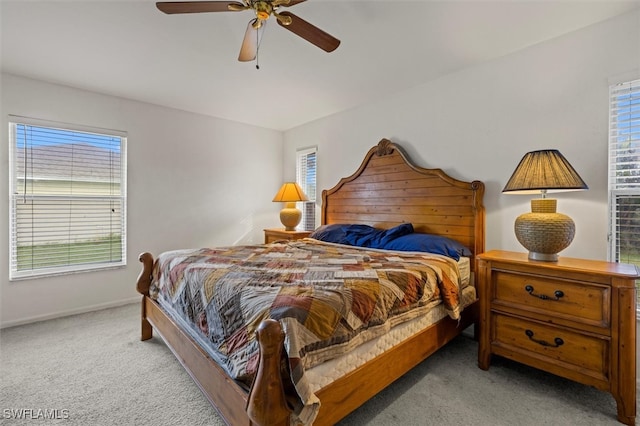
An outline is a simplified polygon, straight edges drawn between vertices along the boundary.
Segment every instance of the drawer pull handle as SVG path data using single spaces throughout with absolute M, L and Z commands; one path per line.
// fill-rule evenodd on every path
M 533 338 L 534 334 L 535 333 L 531 330 L 527 329 L 526 331 L 525 329 L 525 334 L 527 335 L 530 340 L 543 346 L 550 347 L 558 347 L 564 344 L 564 342 L 562 338 L 556 337 L 554 340 L 554 344 L 548 342 L 543 340 L 535 339 Z
M 552 297 L 542 294 L 533 294 L 534 290 L 533 286 L 529 285 L 525 285 L 525 289 L 530 295 L 538 298 L 544 300 L 557 301 L 561 299 L 564 295 L 563 291 L 559 290 L 554 291 L 554 297 Z

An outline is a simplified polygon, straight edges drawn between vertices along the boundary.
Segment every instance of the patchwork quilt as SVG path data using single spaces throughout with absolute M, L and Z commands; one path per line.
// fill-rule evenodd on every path
M 457 320 L 461 310 L 457 261 L 441 255 L 409 253 L 366 249 L 305 239 L 296 241 L 262 245 L 180 250 L 165 252 L 158 257 L 153 270 L 152 295 L 169 314 L 176 319 L 233 378 L 249 384 L 257 368 L 259 347 L 254 333 L 262 319 L 271 318 L 279 321 L 285 332 L 285 351 L 288 359 L 287 372 L 300 400 L 295 410 L 300 422 L 311 424 L 319 406 L 319 401 L 307 387 L 304 370 L 324 361 L 340 355 L 361 343 L 384 333 L 395 324 L 416 317 L 411 311 L 440 299 L 451 317 Z

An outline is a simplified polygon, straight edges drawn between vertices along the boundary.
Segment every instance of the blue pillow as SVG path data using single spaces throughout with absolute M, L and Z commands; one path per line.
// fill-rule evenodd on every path
M 323 241 L 342 244 L 364 247 L 377 248 L 381 248 L 388 243 L 399 236 L 408 234 L 414 231 L 411 223 L 404 223 L 393 228 L 386 230 L 377 229 L 371 226 L 362 224 L 336 224 L 322 225 L 313 232 L 309 237 Z
M 384 231 L 382 236 L 380 239 L 378 248 L 383 248 L 383 247 L 399 237 L 413 233 L 414 231 L 413 225 L 410 223 L 402 223 L 402 224 Z
M 400 236 L 407 235 L 413 232 L 413 227 L 411 223 L 405 223 L 386 230 L 378 229 L 364 225 L 354 228 L 350 227 L 346 229 L 345 239 L 350 245 L 369 248 L 384 248 L 384 246 Z
M 322 241 L 345 244 L 345 235 L 346 233 L 345 228 L 349 226 L 348 224 L 331 224 L 327 225 L 323 225 L 319 227 L 313 232 L 310 234 L 310 238 L 313 238 Z
M 323 225 L 317 228 L 310 236 L 310 238 L 314 238 L 318 240 L 335 243 L 352 245 L 347 238 L 347 234 L 358 235 L 367 235 L 376 231 L 376 229 L 368 225 L 356 224 L 329 224 L 327 225 Z
M 460 243 L 449 238 L 437 235 L 418 233 L 413 233 L 407 235 L 401 236 L 390 241 L 382 248 L 386 249 L 404 251 L 418 251 L 445 255 L 453 258 L 458 261 L 461 256 L 472 256 L 471 250 Z

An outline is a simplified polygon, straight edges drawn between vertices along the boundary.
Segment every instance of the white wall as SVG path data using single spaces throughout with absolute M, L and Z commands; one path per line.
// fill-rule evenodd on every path
M 237 123 L 4 74 L 1 78 L 1 108 L 2 124 L 0 161 L 0 325 L 5 326 L 113 305 L 136 299 L 135 282 L 141 266 L 136 257 L 143 251 L 158 252 L 178 248 L 263 242 L 262 228 L 279 226 L 278 206 L 270 201 L 283 181 L 282 133 Z M 8 282 L 9 215 L 7 118 L 9 114 L 125 131 L 128 135 L 128 243 L 127 268 L 114 270 Z
M 529 196 L 500 194 L 502 189 L 521 158 L 528 150 L 558 148 L 572 164 L 590 187 L 589 192 L 557 193 L 559 212 L 569 215 L 576 222 L 576 235 L 572 245 L 560 254 L 565 256 L 603 259 L 607 258 L 607 193 L 608 91 L 609 81 L 640 77 L 640 10 L 450 75 L 372 104 L 322 119 L 285 132 L 285 174 L 293 168 L 295 150 L 301 146 L 318 145 L 318 188 L 331 188 L 342 177 L 355 172 L 368 149 L 384 137 L 402 145 L 417 165 L 429 168 L 437 167 L 462 180 L 481 180 L 487 186 L 484 200 L 487 211 L 486 232 L 486 248 L 525 251 L 515 238 L 512 225 L 519 214 L 530 211 Z
M 529 209 L 529 196 L 503 195 L 499 193 L 523 154 L 533 149 L 557 148 L 567 157 L 591 188 L 586 192 L 558 194 L 558 210 L 574 218 L 577 228 L 575 241 L 561 255 L 602 259 L 607 256 L 607 169 L 608 83 L 627 78 L 640 78 L 640 10 L 481 65 L 454 73 L 375 103 L 319 120 L 282 133 L 9 75 L 1 75 L 2 146 L 0 154 L 0 325 L 4 326 L 117 304 L 135 299 L 134 282 L 140 270 L 136 255 L 145 250 L 155 254 L 168 249 L 263 241 L 262 228 L 278 226 L 277 206 L 270 202 L 282 181 L 295 177 L 295 149 L 318 145 L 318 188 L 329 188 L 356 170 L 368 149 L 384 137 L 401 144 L 420 167 L 439 167 L 460 180 L 480 179 L 486 183 L 487 247 L 523 251 L 513 234 L 513 220 Z M 123 269 L 12 282 L 8 282 L 8 171 L 7 114 L 128 131 L 128 266 Z

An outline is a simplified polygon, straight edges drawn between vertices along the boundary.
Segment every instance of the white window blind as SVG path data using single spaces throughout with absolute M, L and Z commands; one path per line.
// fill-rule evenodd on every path
M 126 135 L 120 132 L 84 128 L 10 116 L 10 279 L 16 279 L 114 267 L 126 265 Z
M 640 80 L 610 86 L 610 124 L 609 147 L 609 199 L 610 233 L 610 251 L 609 256 L 612 261 L 640 265 Z
M 300 228 L 304 230 L 312 230 L 315 228 L 316 218 L 316 171 L 317 147 L 308 149 L 297 151 L 296 180 L 307 196 L 309 200 L 302 203 L 302 218 Z

